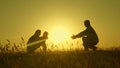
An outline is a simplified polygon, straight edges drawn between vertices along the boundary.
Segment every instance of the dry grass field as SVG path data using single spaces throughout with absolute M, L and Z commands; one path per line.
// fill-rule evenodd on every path
M 11 51 L 8 49 L 10 44 L 10 42 L 11 41 L 7 40 L 9 42 L 5 44 L 6 48 L 1 48 L 0 55 L 0 68 L 120 68 L 120 49 L 118 48 L 113 48 L 112 50 L 112 48 L 108 50 L 104 50 L 90 51 L 77 50 L 61 51 L 49 51 L 51 50 L 44 52 L 38 52 L 32 53 L 28 53 L 25 51 L 19 51 L 18 47 L 19 48 L 23 48 L 21 46 L 17 47 L 17 46 L 15 43 L 12 48 L 11 46 Z M 22 40 L 22 43 L 20 45 L 24 46 L 24 40 Z M 1 44 L 0 44 L 1 46 L 3 45 Z

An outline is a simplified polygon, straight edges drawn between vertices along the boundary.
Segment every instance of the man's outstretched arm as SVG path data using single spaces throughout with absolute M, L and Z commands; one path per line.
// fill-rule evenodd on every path
M 77 34 L 78 35 L 74 35 L 70 38 L 74 39 L 79 38 L 85 36 L 86 32 L 86 31 L 87 30 L 83 31 Z

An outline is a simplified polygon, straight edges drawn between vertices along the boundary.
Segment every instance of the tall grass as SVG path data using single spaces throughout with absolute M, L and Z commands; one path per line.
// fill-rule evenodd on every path
M 27 53 L 25 48 L 26 48 L 25 42 L 23 38 L 21 38 L 21 43 L 19 44 L 11 43 L 10 40 L 7 40 L 7 43 L 4 45 L 0 44 L 0 46 L 4 46 L 5 47 L 1 47 L 0 58 L 0 68 L 120 68 L 120 49 L 118 48 L 112 48 L 108 50 L 104 50 L 90 51 L 84 51 L 79 49 L 66 51 L 65 50 L 63 51 L 57 51 L 59 50 L 54 51 L 48 50 L 45 52 L 39 52 L 31 53 Z M 52 45 L 53 49 L 55 46 L 56 45 Z M 73 44 L 72 46 L 74 46 Z
M 11 53 L 9 52 L 13 53 L 20 52 L 25 52 L 26 50 L 26 45 L 24 40 L 22 36 L 21 38 L 21 42 L 19 44 L 13 43 L 11 43 L 11 41 L 7 39 L 6 41 L 6 45 L 5 43 L 4 45 L 0 43 L 0 51 L 2 52 L 6 52 Z

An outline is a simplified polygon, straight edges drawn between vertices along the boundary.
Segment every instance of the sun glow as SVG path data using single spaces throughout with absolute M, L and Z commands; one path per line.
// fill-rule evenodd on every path
M 68 39 L 69 37 L 69 31 L 66 29 L 62 27 L 56 27 L 58 28 L 54 28 L 51 32 L 50 37 L 51 35 L 51 41 L 56 44 L 57 43 L 63 42 L 64 41 Z

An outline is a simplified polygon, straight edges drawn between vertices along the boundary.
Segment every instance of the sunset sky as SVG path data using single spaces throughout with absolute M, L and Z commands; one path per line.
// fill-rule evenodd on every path
M 18 0 L 0 0 L 0 42 L 1 42 L 7 39 L 12 40 L 17 40 L 21 38 L 22 37 L 24 37 L 26 41 L 30 36 L 34 34 L 35 30 L 40 29 L 41 29 L 42 33 L 45 31 L 48 31 L 50 35 L 50 40 L 52 37 L 52 33 L 59 31 L 65 33 L 68 37 L 72 36 L 72 34 L 76 34 L 84 30 L 85 29 L 84 24 L 84 20 L 88 19 L 89 20 L 91 21 L 91 24 L 96 31 L 99 37 L 100 42 L 99 42 L 98 46 L 101 47 L 115 47 L 120 46 L 120 4 L 120 0 Z M 58 35 L 59 36 L 62 34 Z

